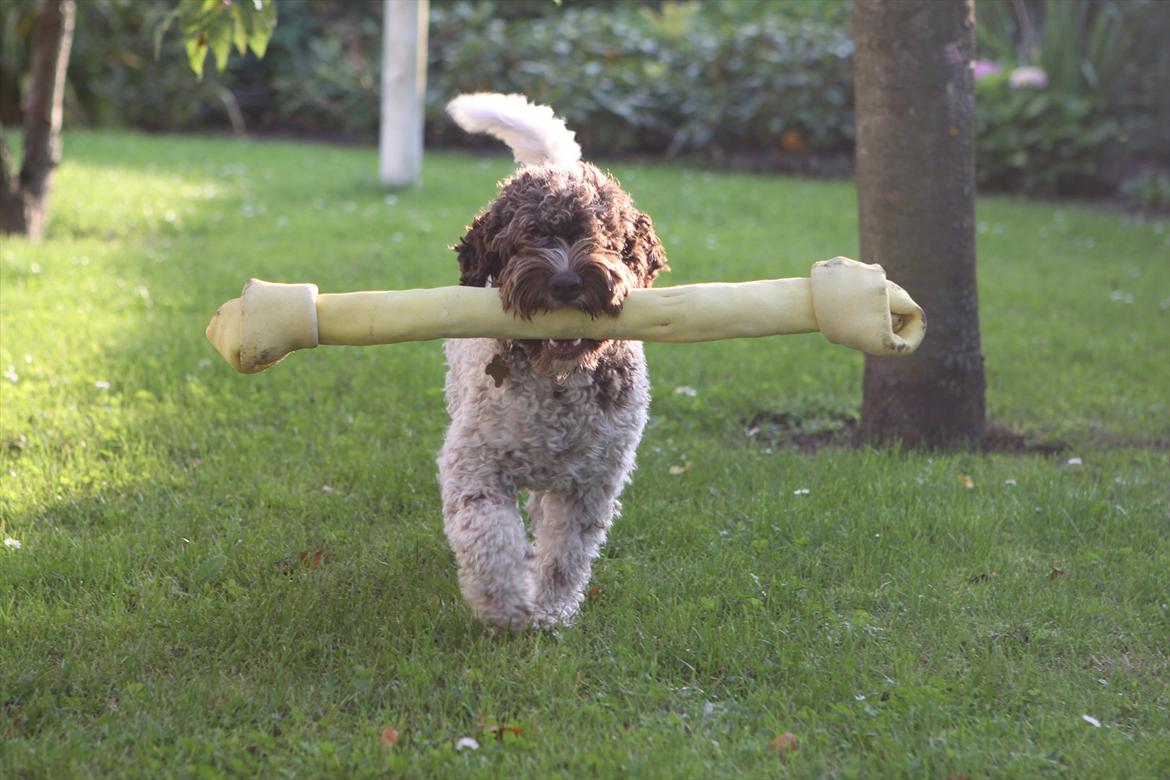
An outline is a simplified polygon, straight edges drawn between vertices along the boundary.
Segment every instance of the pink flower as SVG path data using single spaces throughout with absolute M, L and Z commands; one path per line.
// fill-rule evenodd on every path
M 1002 70 L 1002 66 L 997 62 L 989 60 L 977 60 L 973 62 L 973 75 L 975 80 L 979 81 L 989 76 L 995 75 Z
M 1048 78 L 1046 73 L 1041 67 L 1027 66 L 1014 69 L 1010 75 L 1009 79 L 1009 83 L 1012 88 L 1043 88 L 1047 86 L 1048 82 Z

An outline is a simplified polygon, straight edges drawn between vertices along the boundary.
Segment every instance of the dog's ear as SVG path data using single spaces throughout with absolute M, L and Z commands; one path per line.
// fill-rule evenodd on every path
M 663 245 L 655 233 L 651 218 L 643 212 L 638 212 L 631 231 L 626 235 L 626 244 L 622 254 L 624 262 L 638 275 L 640 286 L 649 287 L 660 272 L 670 270 Z
M 492 237 L 496 231 L 493 228 L 495 221 L 491 210 L 478 216 L 465 234 L 453 249 L 457 252 L 460 269 L 460 283 L 465 286 L 484 287 L 490 278 L 498 279 L 503 264 L 500 255 L 490 247 Z

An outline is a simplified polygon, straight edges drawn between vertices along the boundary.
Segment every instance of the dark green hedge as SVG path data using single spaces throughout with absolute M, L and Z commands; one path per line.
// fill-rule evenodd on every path
M 709 0 L 702 2 L 567 0 L 560 7 L 547 0 L 432 0 L 427 100 L 428 142 L 438 144 L 470 143 L 442 114 L 447 99 L 466 90 L 516 91 L 553 106 L 574 127 L 588 155 L 677 155 L 714 162 L 814 170 L 851 156 L 854 124 L 849 4 L 835 0 Z M 1041 194 L 1115 190 L 1127 173 L 1170 168 L 1170 16 L 1156 0 L 980 0 L 982 55 L 1049 63 L 1054 82 L 1043 89 L 1012 89 L 1005 73 L 980 82 L 977 89 L 979 180 L 982 187 Z M 279 0 L 279 24 L 264 60 L 234 58 L 227 71 L 196 82 L 174 34 L 155 61 L 152 37 L 172 3 L 135 0 L 87 0 L 81 3 L 70 77 L 69 120 L 75 124 L 123 124 L 158 131 L 216 130 L 242 124 L 252 131 L 370 142 L 376 138 L 379 106 L 381 3 Z M 11 122 L 34 0 L 9 0 L 2 5 L 0 116 Z M 1113 50 L 1122 43 L 1134 56 L 1118 58 Z M 1037 28 L 1048 32 L 1034 40 L 1026 37 Z M 1033 21 L 1019 25 L 1019 8 Z

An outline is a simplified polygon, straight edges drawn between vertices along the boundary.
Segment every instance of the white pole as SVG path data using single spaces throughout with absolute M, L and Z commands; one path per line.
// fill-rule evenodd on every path
M 384 0 L 383 45 L 380 145 L 380 181 L 395 188 L 416 184 L 420 176 L 422 162 L 425 82 L 426 77 L 428 0 Z

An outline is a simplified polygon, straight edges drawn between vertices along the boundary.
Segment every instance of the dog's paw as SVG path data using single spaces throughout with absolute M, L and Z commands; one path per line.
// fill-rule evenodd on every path
M 474 611 L 477 618 L 495 631 L 510 633 L 519 633 L 530 627 L 533 623 L 533 615 L 534 611 L 530 603 L 522 600 L 510 601 L 503 601 L 494 599 L 487 603 L 477 604 Z
M 558 605 L 549 607 L 539 607 L 535 610 L 532 620 L 534 627 L 544 630 L 552 630 L 556 628 L 568 628 L 572 626 L 578 616 L 578 611 L 575 605 Z

